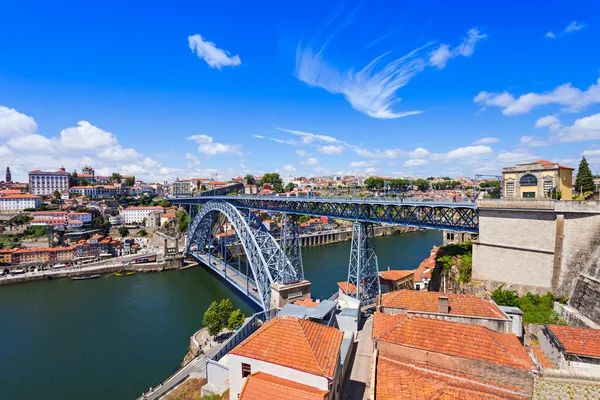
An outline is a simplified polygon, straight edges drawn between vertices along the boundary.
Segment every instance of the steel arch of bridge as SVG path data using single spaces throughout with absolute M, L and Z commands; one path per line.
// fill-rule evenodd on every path
M 219 199 L 227 202 L 237 208 L 263 210 L 293 214 L 330 217 L 368 223 L 380 223 L 429 229 L 435 229 L 459 232 L 479 233 L 477 210 L 473 203 L 457 203 L 411 202 L 334 198 L 293 198 L 257 196 L 225 196 L 223 197 L 189 197 L 168 199 L 175 204 L 201 204 L 210 200 Z
M 245 215 L 233 205 L 223 200 L 211 200 L 202 206 L 190 224 L 186 249 L 187 254 L 194 256 L 195 251 L 201 253 L 209 251 L 212 244 L 213 228 L 214 223 L 221 213 L 232 224 L 246 255 L 260 299 L 262 308 L 267 311 L 270 307 L 270 287 L 273 282 L 289 283 L 302 280 L 303 271 L 294 267 L 275 239 L 250 211 Z

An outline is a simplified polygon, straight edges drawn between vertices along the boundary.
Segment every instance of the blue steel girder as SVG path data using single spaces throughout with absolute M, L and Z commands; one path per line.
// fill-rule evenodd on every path
M 370 223 L 379 223 L 430 229 L 436 229 L 463 232 L 478 233 L 478 214 L 475 205 L 468 203 L 399 202 L 370 200 L 314 198 L 291 198 L 248 196 L 225 196 L 217 199 L 225 201 L 239 209 L 263 210 L 290 214 L 320 216 Z M 218 198 L 212 197 L 188 197 L 169 199 L 176 204 L 199 204 Z

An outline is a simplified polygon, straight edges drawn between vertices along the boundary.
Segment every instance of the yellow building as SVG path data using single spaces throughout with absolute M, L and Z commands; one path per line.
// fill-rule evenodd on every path
M 15 249 L 0 249 L 0 264 L 4 265 L 8 265 L 12 264 L 12 254 L 14 253 Z
M 506 199 L 534 199 L 553 198 L 555 194 L 560 193 L 562 200 L 572 200 L 572 188 L 573 184 L 572 179 L 574 169 L 569 167 L 543 160 L 539 160 L 531 163 L 517 164 L 515 167 L 503 168 L 503 197 Z
M 390 270 L 388 266 L 388 270 L 380 272 L 380 282 L 382 286 L 387 286 L 389 292 L 394 291 L 406 289 L 414 289 L 414 272 L 409 270 Z

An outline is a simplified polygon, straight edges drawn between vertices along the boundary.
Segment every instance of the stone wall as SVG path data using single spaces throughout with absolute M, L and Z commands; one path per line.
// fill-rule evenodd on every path
M 596 323 L 600 323 L 600 280 L 582 274 L 576 281 L 575 287 L 571 299 L 570 297 L 569 305 L 577 310 L 582 314 Z
M 480 226 L 479 239 L 473 244 L 473 279 L 478 280 L 540 288 L 540 291 L 551 291 L 558 295 L 569 296 L 573 293 L 579 275 L 597 266 L 600 261 L 600 202 L 594 201 L 579 202 L 573 201 L 529 200 L 511 201 L 490 200 L 479 202 L 479 222 Z

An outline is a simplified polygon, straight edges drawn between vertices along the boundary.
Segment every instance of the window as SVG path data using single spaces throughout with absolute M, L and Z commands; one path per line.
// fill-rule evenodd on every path
M 552 183 L 552 180 L 548 179 L 544 180 L 544 186 L 543 184 L 545 196 L 546 194 L 547 196 L 552 189 L 553 187 Z
M 520 180 L 520 185 L 523 186 L 537 186 L 537 179 L 534 175 L 530 174 L 525 174 L 527 175 L 522 176 Z
M 454 233 L 447 233 L 447 240 L 454 240 Z
M 250 375 L 251 375 L 251 366 L 248 364 L 242 363 L 242 378 L 244 378 Z
M 514 195 L 514 182 L 511 181 L 506 183 L 506 196 L 509 197 L 513 197 Z

